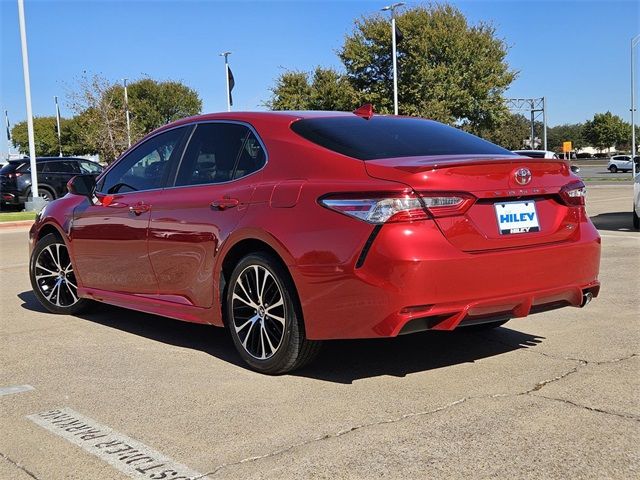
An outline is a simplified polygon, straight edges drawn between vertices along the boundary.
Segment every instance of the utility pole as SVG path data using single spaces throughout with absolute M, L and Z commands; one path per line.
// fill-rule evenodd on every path
M 125 105 L 126 121 L 127 131 L 128 145 L 129 149 L 131 147 L 131 143 L 130 120 L 130 114 L 128 104 L 127 78 L 123 79 L 124 89 L 124 97 Z
M 394 108 L 394 114 L 398 116 L 398 92 L 397 69 L 397 45 L 396 32 L 395 9 L 404 5 L 403 1 L 386 6 L 380 10 L 385 11 L 390 11 L 391 13 L 392 48 L 393 74 L 393 86 Z
M 61 158 L 63 155 L 62 151 L 61 134 L 61 127 L 60 114 L 58 102 L 58 97 L 54 95 L 54 99 L 56 111 L 57 132 L 59 147 L 59 154 Z
M 635 49 L 640 41 L 640 35 L 637 35 L 631 39 L 631 118 L 632 140 L 632 147 L 631 154 L 633 178 L 635 178 L 637 171 L 635 159 L 636 155 L 636 146 L 635 123 L 635 89 L 636 91 L 635 82 Z
M 230 90 L 229 75 L 229 71 L 228 56 L 233 52 L 226 51 L 218 55 L 224 57 L 225 69 L 226 91 L 227 105 L 227 111 L 230 112 L 231 110 L 231 99 Z
M 38 194 L 38 185 L 35 148 L 34 131 L 31 98 L 29 68 L 26 32 L 24 6 L 24 0 L 17 0 L 18 5 L 19 23 L 23 67 L 23 71 L 27 117 L 28 137 L 30 160 L 31 190 L 32 201 L 25 204 L 25 210 L 37 210 L 43 203 Z

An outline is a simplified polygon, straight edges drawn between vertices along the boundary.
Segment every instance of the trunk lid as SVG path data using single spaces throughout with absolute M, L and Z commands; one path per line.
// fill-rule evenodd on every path
M 562 160 L 503 156 L 439 156 L 435 157 L 408 157 L 365 161 L 365 165 L 369 175 L 375 178 L 396 181 L 409 186 L 418 193 L 439 192 L 460 192 L 472 194 L 476 199 L 472 206 L 461 215 L 436 218 L 436 223 L 449 242 L 463 251 L 472 252 L 539 245 L 571 240 L 577 233 L 583 209 L 565 205 L 559 195 L 561 188 L 570 183 L 579 180 L 571 171 L 568 163 Z M 506 227 L 504 221 L 530 219 L 534 211 L 539 227 L 520 230 L 524 233 L 509 233 L 517 230 L 499 230 Z M 525 185 L 520 185 L 516 179 L 516 172 L 522 168 L 529 169 L 532 179 Z M 515 212 L 516 218 L 507 216 L 506 212 Z

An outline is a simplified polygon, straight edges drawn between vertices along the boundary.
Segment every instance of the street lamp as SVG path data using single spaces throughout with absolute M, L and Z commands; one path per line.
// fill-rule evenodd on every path
M 636 161 L 635 163 L 636 149 L 635 124 L 635 89 L 636 91 L 635 82 L 635 48 L 640 42 L 640 34 L 632 38 L 631 43 L 631 118 L 632 140 L 632 147 L 631 156 L 633 177 L 635 178 L 636 173 Z
M 226 89 L 227 99 L 227 111 L 230 112 L 231 110 L 231 99 L 230 90 L 229 73 L 228 56 L 233 52 L 228 51 L 218 54 L 224 57 L 225 67 Z
M 17 0 L 18 5 L 19 27 L 20 31 L 24 81 L 27 118 L 28 138 L 30 159 L 31 191 L 32 200 L 25 205 L 25 210 L 38 210 L 43 204 L 43 200 L 39 197 L 38 190 L 38 184 L 36 162 L 34 131 L 31 99 L 29 67 L 27 45 L 24 6 L 24 0 Z
M 400 7 L 404 5 L 403 1 L 383 7 L 380 11 L 390 11 L 391 13 L 392 46 L 393 68 L 394 97 L 394 114 L 398 116 L 398 95 L 397 72 L 397 63 L 396 40 L 395 9 Z

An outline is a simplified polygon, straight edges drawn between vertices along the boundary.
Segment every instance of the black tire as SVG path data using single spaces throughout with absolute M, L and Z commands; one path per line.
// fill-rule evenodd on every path
M 31 256 L 29 269 L 32 288 L 34 293 L 42 306 L 52 313 L 59 314 L 76 314 L 82 312 L 90 305 L 91 301 L 77 296 L 77 282 L 64 240 L 54 234 L 48 234 L 38 241 Z
M 463 327 L 463 330 L 468 331 L 486 331 L 495 329 L 507 323 L 510 320 L 503 320 L 492 322 L 484 323 Z
M 50 202 L 56 199 L 55 193 L 53 191 L 46 187 L 40 187 L 39 185 L 38 189 L 38 193 L 39 197 L 44 199 L 46 202 Z M 28 200 L 32 200 L 31 190 L 30 192 L 29 190 L 28 196 Z
M 634 204 L 632 213 L 633 217 L 632 221 L 634 229 L 639 230 L 640 228 L 640 218 L 637 211 L 636 212 L 635 204 Z
M 289 273 L 275 257 L 267 253 L 261 252 L 248 255 L 241 259 L 234 269 L 228 285 L 226 299 L 226 322 L 235 346 L 243 360 L 253 369 L 264 374 L 283 374 L 302 367 L 312 361 L 320 350 L 321 342 L 309 340 L 305 337 L 304 322 L 295 287 Z
M 617 173 L 618 171 L 618 169 L 616 165 L 612 165 L 609 167 L 609 171 L 612 173 Z

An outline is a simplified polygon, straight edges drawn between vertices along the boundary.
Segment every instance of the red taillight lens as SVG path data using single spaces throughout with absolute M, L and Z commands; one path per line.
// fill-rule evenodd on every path
M 473 203 L 475 198 L 467 194 L 444 192 L 423 192 L 419 196 L 413 193 L 404 192 L 405 193 L 345 194 L 330 195 L 321 199 L 320 203 L 328 208 L 373 224 L 414 221 L 461 214 L 465 212 Z
M 431 215 L 435 218 L 460 215 L 466 212 L 475 201 L 475 197 L 469 194 L 456 192 L 420 192 L 421 198 L 425 206 Z
M 419 198 L 412 193 L 376 193 L 374 194 L 338 194 L 325 197 L 320 200 L 321 204 L 331 209 L 373 224 L 381 224 L 389 222 L 396 222 L 422 220 L 429 218 Z
M 559 193 L 561 198 L 566 205 L 571 206 L 585 206 L 586 187 L 583 182 L 579 181 L 577 182 L 573 182 L 563 187 L 562 188 Z

